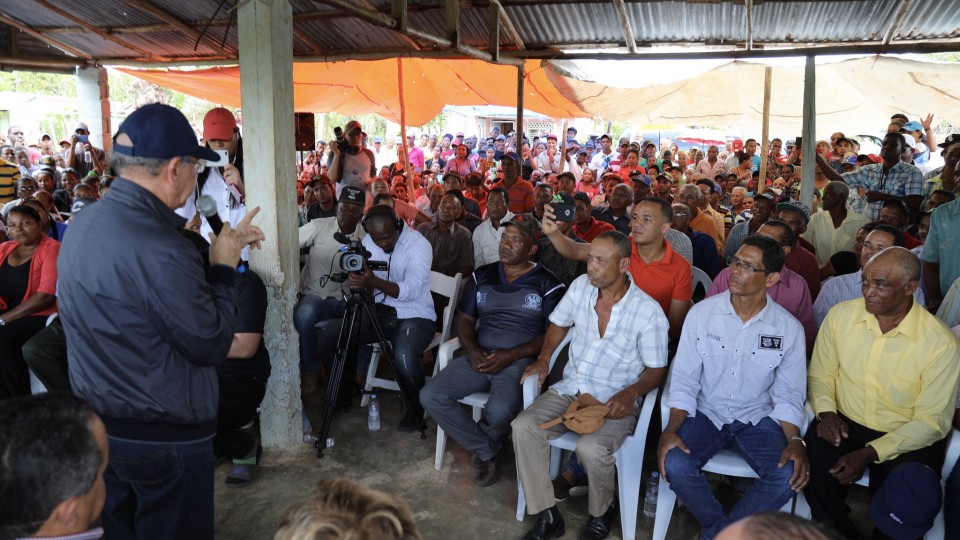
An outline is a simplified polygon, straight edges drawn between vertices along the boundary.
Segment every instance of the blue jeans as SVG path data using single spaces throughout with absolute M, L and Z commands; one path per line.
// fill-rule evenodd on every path
M 106 539 L 154 539 L 163 540 L 175 538 L 210 539 L 214 538 L 214 460 L 212 440 L 183 444 L 148 443 L 109 438 L 109 464 L 105 472 L 106 498 L 102 516 Z
M 420 400 L 426 410 L 442 429 L 468 451 L 484 460 L 491 460 L 501 449 L 502 443 L 511 430 L 511 423 L 523 407 L 522 386 L 519 381 L 523 371 L 531 362 L 533 358 L 519 359 L 495 374 L 478 373 L 470 366 L 467 357 L 459 357 L 454 359 L 429 382 L 420 393 Z M 489 392 L 489 398 L 483 410 L 480 422 L 473 422 L 472 414 L 459 405 L 458 400 L 475 392 Z
M 423 412 L 419 400 L 419 394 L 425 383 L 425 374 L 421 360 L 424 350 L 433 338 L 435 333 L 435 321 L 423 318 L 398 319 L 392 308 L 377 310 L 377 317 L 382 330 L 392 345 L 396 371 L 395 375 L 412 392 L 414 414 L 422 416 Z M 323 356 L 323 362 L 327 373 L 331 374 L 337 348 L 341 325 L 339 321 L 329 323 L 318 331 L 317 342 L 321 351 L 333 351 Z M 369 344 L 377 342 L 372 326 L 364 315 L 359 331 L 359 344 Z M 340 400 L 349 395 L 345 387 L 341 386 L 339 396 Z M 348 364 L 344 369 L 348 373 L 349 362 L 356 359 L 348 359 Z M 342 379 L 345 385 L 349 383 L 349 377 Z
M 299 340 L 301 360 L 301 372 L 306 373 L 318 373 L 320 369 L 320 362 L 317 356 L 317 334 L 314 326 L 320 322 L 344 317 L 346 302 L 340 299 L 332 298 L 321 298 L 317 296 L 305 294 L 300 299 L 294 309 L 294 325 L 299 334 Z
M 779 509 L 795 495 L 788 482 L 793 473 L 793 462 L 788 462 L 782 469 L 777 466 L 787 442 L 780 424 L 769 417 L 765 417 L 754 426 L 736 421 L 719 429 L 703 414 L 699 412 L 695 416 L 686 418 L 677 433 L 691 452 L 687 455 L 678 448 L 672 449 L 665 458 L 665 472 L 671 488 L 704 528 L 702 538 L 710 540 L 727 525 L 742 518 L 762 511 Z M 722 506 L 713 494 L 701 468 L 720 450 L 731 446 L 742 456 L 759 477 L 729 513 L 725 514 Z

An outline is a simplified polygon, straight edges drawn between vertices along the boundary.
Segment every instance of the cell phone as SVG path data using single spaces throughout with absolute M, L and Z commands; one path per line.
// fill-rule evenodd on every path
M 801 148 L 802 148 L 802 138 L 803 137 L 800 136 L 796 137 L 795 142 L 796 147 Z
M 555 220 L 562 222 L 572 222 L 576 221 L 576 208 L 575 204 L 565 203 L 563 202 L 563 198 L 558 195 L 552 199 L 550 203 L 555 215 Z
M 213 150 L 220 156 L 218 160 L 214 162 L 207 162 L 206 165 L 208 167 L 220 167 L 224 166 L 229 163 L 229 155 L 227 150 Z

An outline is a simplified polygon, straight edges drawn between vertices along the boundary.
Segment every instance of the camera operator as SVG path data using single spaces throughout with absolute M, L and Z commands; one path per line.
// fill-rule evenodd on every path
M 375 302 L 375 310 L 380 326 L 392 343 L 396 375 L 413 395 L 418 397 L 425 381 L 421 356 L 434 335 L 435 316 L 433 302 L 430 292 L 430 271 L 432 260 L 432 249 L 430 243 L 418 233 L 405 225 L 387 205 L 375 205 L 370 208 L 361 223 L 366 234 L 361 243 L 370 254 L 362 272 L 349 274 L 350 288 L 370 291 Z M 321 351 L 336 351 L 341 324 L 329 323 L 319 331 L 318 346 Z M 416 429 L 417 419 L 423 416 L 423 407 L 416 400 L 398 425 L 401 431 L 412 431 Z M 360 343 L 373 343 L 376 338 L 369 321 L 365 319 L 359 331 Z M 387 271 L 371 271 L 369 261 L 387 262 Z M 332 373 L 334 355 L 328 355 L 323 359 L 327 373 Z M 341 401 L 347 401 L 350 396 L 341 385 L 339 396 Z
M 342 136 L 338 136 L 336 140 L 331 140 L 328 144 L 330 151 L 330 160 L 328 165 L 329 177 L 337 186 L 338 196 L 343 186 L 354 186 L 366 192 L 368 186 L 376 176 L 376 158 L 372 152 L 362 146 L 363 130 L 360 123 L 355 120 L 350 120 L 347 124 Z
M 343 246 L 333 235 L 339 233 L 351 240 L 361 240 L 365 234 L 358 225 L 363 213 L 365 198 L 363 191 L 353 186 L 345 186 L 341 192 L 336 209 L 336 217 L 320 218 L 312 220 L 299 229 L 299 248 L 309 248 L 309 257 L 301 275 L 301 296 L 294 310 L 294 324 L 299 334 L 301 361 L 301 395 L 309 395 L 314 392 L 319 378 L 319 365 L 315 325 L 321 321 L 343 317 L 347 305 L 343 298 L 348 285 L 328 278 L 340 271 L 340 251 Z

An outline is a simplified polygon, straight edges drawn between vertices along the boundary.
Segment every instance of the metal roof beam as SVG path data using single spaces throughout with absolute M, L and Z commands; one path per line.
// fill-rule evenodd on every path
M 45 0 L 33 0 L 33 2 L 56 14 L 105 39 L 121 46 L 138 54 L 142 57 L 148 59 L 152 59 L 159 58 L 156 54 L 131 44 L 126 41 L 108 33 L 68 11 L 61 8 Z
M 511 18 L 504 7 L 499 0 L 490 0 L 490 6 L 496 6 L 500 13 L 499 17 L 501 22 L 506 29 L 510 38 L 515 44 L 518 50 L 523 50 L 526 48 L 524 43 Z
M 499 58 L 500 24 L 500 10 L 497 5 L 492 4 L 489 8 L 489 24 L 488 49 L 495 63 Z
M 891 43 L 894 36 L 901 26 L 907 12 L 913 0 L 901 0 L 898 10 L 888 26 L 886 31 L 882 39 L 882 43 L 885 45 L 889 45 Z
M 753 50 L 753 0 L 746 0 L 745 4 L 746 10 L 746 50 Z
M 453 49 L 459 49 L 461 45 L 460 32 L 460 11 L 459 0 L 445 0 L 445 22 L 446 36 L 450 41 Z
M 636 42 L 630 21 L 625 7 L 624 0 L 613 0 L 613 4 L 618 16 L 628 51 L 632 54 L 636 54 L 638 52 Z
M 33 29 L 29 26 L 14 19 L 4 13 L 0 12 L 0 23 L 4 23 L 29 35 L 46 43 L 51 46 L 67 53 L 86 60 L 91 60 L 92 56 Z
M 182 20 L 160 7 L 153 4 L 147 0 L 123 0 L 124 4 L 143 12 L 147 13 L 164 22 L 188 36 L 201 41 L 207 49 L 219 55 L 238 57 L 238 52 L 228 47 L 221 47 L 219 43 L 212 37 L 189 25 Z

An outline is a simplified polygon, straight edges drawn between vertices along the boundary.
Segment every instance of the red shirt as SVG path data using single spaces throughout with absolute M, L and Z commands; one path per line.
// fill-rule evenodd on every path
M 57 277 L 57 260 L 61 244 L 44 234 L 32 258 L 26 292 L 21 303 L 37 293 L 45 293 L 51 295 L 56 295 Z M 0 264 L 20 245 L 15 241 L 11 240 L 0 244 Z M 31 316 L 44 316 L 57 312 L 57 306 L 56 302 L 47 309 L 31 314 Z M 0 298 L 0 311 L 6 310 L 7 302 Z
M 786 256 L 784 265 L 795 273 L 800 275 L 807 283 L 810 293 L 811 299 L 815 301 L 820 289 L 819 266 L 815 256 L 798 243 L 792 247 L 789 254 Z
M 613 225 L 604 221 L 599 221 L 595 218 L 591 216 L 589 226 L 585 229 L 581 229 L 581 227 L 577 225 L 574 226 L 575 233 L 586 242 L 590 243 L 600 234 L 606 231 L 615 230 Z
M 690 301 L 692 296 L 692 273 L 690 263 L 681 256 L 676 254 L 668 241 L 664 240 L 665 252 L 660 260 L 649 264 L 645 263 L 638 253 L 636 244 L 634 242 L 630 263 L 629 272 L 636 285 L 660 304 L 665 314 L 668 314 L 671 301 L 676 300 L 683 302 Z
M 528 181 L 518 177 L 512 188 L 507 188 L 504 184 L 503 180 L 497 182 L 491 186 L 491 189 L 501 187 L 507 190 L 509 197 L 509 210 L 515 214 L 532 212 L 535 207 L 534 192 L 534 186 Z

